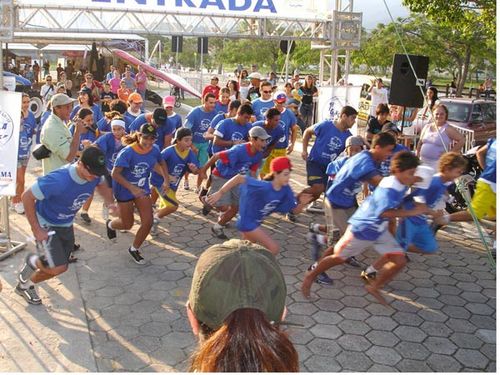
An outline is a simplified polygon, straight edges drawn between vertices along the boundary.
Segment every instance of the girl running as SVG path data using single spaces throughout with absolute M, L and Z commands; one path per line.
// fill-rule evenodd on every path
M 135 263 L 142 265 L 146 263 L 139 250 L 141 246 L 151 229 L 153 220 L 152 203 L 150 197 L 149 177 L 153 169 L 164 178 L 163 188 L 167 191 L 169 187 L 165 161 L 161 157 L 160 149 L 154 143 L 157 137 L 156 128 L 148 123 L 141 127 L 139 132 L 124 137 L 124 143 L 128 145 L 118 153 L 112 172 L 113 184 L 113 192 L 119 206 L 120 217 L 113 220 L 107 220 L 107 235 L 110 240 L 116 238 L 116 230 L 128 230 L 134 225 L 134 206 L 138 210 L 141 224 L 128 251 Z
M 213 205 L 227 192 L 237 185 L 241 185 L 239 208 L 239 215 L 237 227 L 242 234 L 243 239 L 259 244 L 265 247 L 275 255 L 279 254 L 279 246 L 261 226 L 262 221 L 273 212 L 287 213 L 291 211 L 298 215 L 303 209 L 312 199 L 312 194 L 303 194 L 298 197 L 299 203 L 297 201 L 289 184 L 290 176 L 292 168 L 291 161 L 286 157 L 276 157 L 271 163 L 271 173 L 264 177 L 264 181 L 258 180 L 248 176 L 241 175 L 237 175 L 224 184 L 220 190 L 213 194 L 207 197 L 207 203 Z
M 192 141 L 192 133 L 190 129 L 184 128 L 180 128 L 176 133 L 175 145 L 169 146 L 161 152 L 162 159 L 166 162 L 168 172 L 169 186 L 168 190 L 163 190 L 162 185 L 164 182 L 163 178 L 157 173 L 153 172 L 150 182 L 160 199 L 159 209 L 154 216 L 151 234 L 156 234 L 158 225 L 161 218 L 175 212 L 178 208 L 178 203 L 176 195 L 177 190 L 183 175 L 189 170 L 190 173 L 197 174 L 199 167 L 197 157 L 191 149 Z

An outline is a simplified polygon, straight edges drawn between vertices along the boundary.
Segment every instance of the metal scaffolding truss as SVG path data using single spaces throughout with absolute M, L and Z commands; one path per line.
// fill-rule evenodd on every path
M 20 2 L 15 5 L 15 31 L 36 31 L 75 33 L 120 33 L 146 35 L 175 35 L 257 39 L 292 40 L 306 40 L 316 42 L 330 42 L 333 28 L 331 17 L 327 19 L 274 18 L 251 15 L 244 15 L 238 16 L 232 15 L 198 13 L 194 11 L 174 11 L 170 10 L 163 12 L 148 9 L 134 10 L 105 7 L 99 8 L 87 8 L 75 6 L 59 6 L 24 4 Z

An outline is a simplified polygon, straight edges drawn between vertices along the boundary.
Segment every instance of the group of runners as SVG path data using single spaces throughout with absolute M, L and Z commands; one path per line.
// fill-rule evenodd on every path
M 192 109 L 183 122 L 174 111 L 175 97 L 164 97 L 164 106 L 145 113 L 140 109 L 143 100 L 139 95 L 127 105 L 119 100 L 112 102 L 100 125 L 93 128 L 93 110 L 87 106 L 76 110 L 75 118 L 63 118 L 60 107 L 73 107 L 73 101 L 64 94 L 56 94 L 52 99 L 53 114 L 74 128 L 73 136 L 78 138 L 78 152 L 71 156 L 77 160 L 47 173 L 21 195 L 26 217 L 38 242 L 44 245 L 44 253 L 29 254 L 22 265 L 16 291 L 32 304 L 42 303 L 33 285 L 64 272 L 75 248 L 73 226 L 75 216 L 82 206 L 88 208 L 95 188 L 104 196 L 107 238 L 115 240 L 118 231 L 131 230 L 136 209 L 141 221 L 128 251 L 134 263 L 142 265 L 146 262 L 141 246 L 149 234 L 157 235 L 162 219 L 180 207 L 176 191 L 189 174 L 197 175 L 196 192 L 203 205 L 203 216 L 215 210 L 218 216 L 210 231 L 219 239 L 228 240 L 223 228 L 237 216 L 236 226 L 244 239 L 262 246 L 277 256 L 281 247 L 261 225 L 268 215 L 279 213 L 293 222 L 306 205 L 324 196 L 325 221 L 311 223 L 309 237 L 313 257 L 303 280 L 302 293 L 309 298 L 312 283 L 334 284 L 325 271 L 344 262 L 359 267 L 361 262 L 354 258 L 372 246 L 381 256 L 360 274 L 366 282 L 366 290 L 382 303 L 387 303 L 379 290 L 402 270 L 407 261 L 407 250 L 430 255 L 438 249 L 429 218 L 442 220 L 444 212 L 441 208 L 447 185 L 463 173 L 467 161 L 457 152 L 445 152 L 430 175 L 419 168 L 420 160 L 416 155 L 398 144 L 399 131 L 391 123 L 384 125 L 380 132 L 371 136 L 371 143 L 349 131 L 356 121 L 357 110 L 349 106 L 342 107 L 338 120 L 326 119 L 306 129 L 302 136 L 302 157 L 306 163 L 308 187 L 295 195 L 290 185 L 290 178 L 293 168 L 289 155 L 293 150 L 298 134 L 296 116 L 286 107 L 287 97 L 285 91 L 275 90 L 270 82 L 260 82 L 259 97 L 251 102 L 208 93 L 202 98 L 202 104 Z M 493 162 L 496 141 L 488 142 L 485 170 L 490 182 L 496 183 L 496 167 Z M 50 143 L 46 147 L 52 152 L 43 162 L 55 156 Z M 361 192 L 364 198 L 359 206 Z M 488 208 L 493 204 L 489 197 Z

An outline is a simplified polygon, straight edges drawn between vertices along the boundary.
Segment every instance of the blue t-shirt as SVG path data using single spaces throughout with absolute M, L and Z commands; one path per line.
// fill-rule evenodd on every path
M 221 102 L 217 101 L 215 107 L 215 112 L 218 114 L 224 114 L 228 112 L 228 109 L 229 103 L 225 105 L 224 106 Z
M 40 129 L 43 126 L 48 118 L 52 113 L 53 112 L 49 110 L 45 110 L 42 115 L 40 119 Z
M 336 174 L 340 171 L 341 167 L 345 164 L 348 159 L 348 156 L 343 156 L 341 155 L 335 160 L 329 163 L 325 172 L 328 177 L 327 185 L 326 186 L 325 191 L 327 191 L 332 184 Z
M 253 127 L 257 126 L 262 128 L 272 137 L 267 139 L 266 144 L 266 150 L 271 144 L 275 144 L 275 148 L 281 138 L 285 136 L 284 130 L 283 130 L 282 126 L 278 125 L 274 128 L 270 130 L 265 127 L 265 121 L 257 121 L 252 124 L 252 128 Z
M 489 139 L 487 143 L 487 150 L 485 164 L 485 168 L 480 177 L 481 180 L 485 180 L 487 182 L 494 183 L 496 186 L 496 138 L 494 139 Z
M 191 129 L 193 136 L 193 143 L 206 143 L 208 142 L 203 136 L 208 129 L 213 119 L 217 114 L 216 110 L 209 112 L 204 112 L 202 105 L 192 109 L 186 118 L 184 127 Z
M 401 151 L 411 151 L 405 146 L 400 144 L 396 144 L 391 154 L 387 158 L 387 159 L 383 161 L 380 165 L 379 170 L 380 171 L 382 176 L 386 177 L 390 175 L 390 166 L 392 159 L 396 153 L 400 152 Z
M 353 134 L 348 130 L 341 132 L 331 120 L 326 120 L 315 125 L 313 129 L 316 136 L 316 139 L 307 160 L 315 162 L 325 167 L 345 150 L 345 140 Z
M 289 185 L 283 186 L 278 192 L 272 187 L 272 182 L 259 180 L 246 176 L 246 182 L 240 186 L 239 213 L 239 217 L 237 223 L 237 229 L 244 232 L 253 230 L 260 226 L 265 217 L 274 212 L 288 213 L 298 205 L 293 192 Z
M 149 152 L 145 153 L 138 148 L 137 144 L 132 144 L 122 149 L 117 155 L 114 166 L 123 168 L 122 173 L 123 177 L 132 184 L 137 186 L 142 189 L 148 194 L 150 193 L 149 179 L 150 174 L 156 163 L 161 162 L 161 154 L 159 149 L 155 144 Z M 134 199 L 133 194 L 126 188 L 113 180 L 113 192 L 117 200 L 122 200 L 122 201 Z
M 248 133 L 252 126 L 250 122 L 243 125 L 238 124 L 234 118 L 227 118 L 218 123 L 213 134 L 222 140 L 227 141 L 231 140 L 234 141 L 239 141 L 243 140 L 248 141 Z M 232 146 L 226 147 L 217 146 L 214 142 L 212 149 L 214 153 L 230 148 Z
M 26 118 L 22 117 L 21 120 L 19 138 L 18 156 L 18 160 L 24 159 L 28 159 L 30 155 L 30 149 L 32 142 L 32 138 L 35 133 L 36 129 L 36 120 L 32 112 L 31 114 L 28 110 L 28 114 Z
M 167 146 L 164 141 L 165 136 L 172 134 L 176 131 L 172 123 L 168 122 L 168 117 L 161 126 L 155 126 L 157 133 L 157 138 L 154 143 L 162 150 Z M 150 113 L 144 113 L 138 116 L 137 116 L 135 120 L 130 124 L 129 129 L 131 133 L 140 130 L 140 127 L 144 124 L 150 123 L 148 119 L 153 115 Z
M 168 116 L 168 120 L 175 130 L 181 127 L 182 127 L 182 118 L 179 114 L 175 113 L 171 114 L 173 115 Z
M 101 133 L 107 132 L 111 132 L 112 131 L 111 126 L 111 120 L 105 117 L 104 117 L 100 119 L 97 124 L 97 127 Z
M 117 140 L 112 133 L 106 133 L 100 137 L 94 142 L 103 152 L 105 156 L 106 162 L 106 167 L 110 173 L 112 171 L 116 158 L 119 152 L 125 147 L 122 143 L 120 139 Z
M 265 115 L 268 109 L 269 109 L 274 107 L 274 102 L 271 98 L 267 101 L 265 101 L 261 98 L 258 98 L 252 101 L 252 109 L 253 109 L 256 120 L 261 121 L 266 119 Z
M 68 164 L 51 172 L 45 176 L 39 177 L 37 181 L 30 189 L 37 200 L 35 205 L 40 224 L 48 224 L 56 226 L 70 226 L 73 222 L 75 214 L 92 195 L 96 186 L 102 181 L 101 177 L 94 179 L 90 182 L 80 178 L 77 174 L 75 164 Z
M 175 145 L 173 145 L 166 148 L 161 152 L 161 157 L 166 161 L 169 177 L 169 185 L 172 190 L 177 191 L 178 187 L 183 176 L 188 170 L 188 164 L 192 163 L 199 167 L 199 163 L 196 156 L 192 150 L 188 149 L 185 153 L 181 154 Z M 163 177 L 157 173 L 153 171 L 150 180 L 150 185 L 160 188 L 164 181 Z
M 144 113 L 144 112 L 141 108 L 141 111 L 139 115 L 135 116 L 128 111 L 127 110 L 123 116 L 123 117 L 125 124 L 126 132 L 129 133 L 130 133 L 130 126 L 134 121 L 137 117 Z
M 348 159 L 338 172 L 335 177 L 330 187 L 326 192 L 327 197 L 333 206 L 339 208 L 350 208 L 356 206 L 356 194 L 361 191 L 362 182 L 380 174 L 378 170 L 378 166 L 369 151 L 365 150 Z
M 394 176 L 390 176 L 382 179 L 380 183 L 372 194 L 368 197 L 351 217 L 348 221 L 351 225 L 351 231 L 355 238 L 363 240 L 374 241 L 388 228 L 388 219 L 380 216 L 386 211 L 398 208 L 402 203 L 408 188 L 404 185 Z
M 93 104 L 91 109 L 93 113 L 93 118 L 94 124 L 98 125 L 97 124 L 103 117 L 102 111 L 99 105 L 97 104 Z M 81 107 L 80 105 L 76 105 L 72 110 L 70 114 L 70 118 L 73 119 L 77 114 Z
M 415 208 L 415 202 L 424 203 L 431 208 L 434 209 L 437 203 L 439 203 L 444 194 L 451 182 L 445 183 L 442 180 L 440 174 L 434 175 L 428 188 L 424 189 L 419 188 L 412 191 L 412 193 L 405 197 L 403 204 L 403 208 L 409 210 Z M 419 215 L 406 218 L 405 220 L 409 220 L 417 225 L 426 225 L 427 219 L 425 215 Z
M 216 167 L 213 172 L 216 175 L 224 178 L 229 179 L 238 174 L 246 175 L 250 171 L 256 172 L 258 169 L 263 157 L 263 152 L 257 152 L 252 155 L 250 143 L 245 143 L 243 144 L 239 144 L 234 146 L 228 150 L 221 151 L 219 154 L 220 158 L 216 163 Z
M 88 140 L 92 143 L 96 141 L 98 137 L 97 136 L 97 132 L 89 129 L 85 129 L 86 131 L 80 133 L 79 148 L 80 152 L 81 151 L 85 148 L 84 147 L 82 143 L 83 140 Z M 74 136 L 75 125 L 72 123 L 69 128 L 70 133 Z
M 275 147 L 276 149 L 280 149 L 287 148 L 289 144 L 290 133 L 293 126 L 296 125 L 296 117 L 290 109 L 286 108 L 281 114 L 279 125 L 282 129 L 285 135 L 281 137 Z

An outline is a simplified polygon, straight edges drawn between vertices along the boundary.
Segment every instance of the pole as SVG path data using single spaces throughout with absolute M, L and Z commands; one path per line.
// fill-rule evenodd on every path
M 201 42 L 200 61 L 200 92 L 202 92 L 203 88 L 203 55 L 204 45 L 203 47 L 204 38 L 202 37 L 200 38 Z
M 3 66 L 4 62 L 3 55 L 3 42 L 0 42 L 0 91 L 2 91 L 4 86 L 3 81 Z
M 287 50 L 285 66 L 285 83 L 288 82 L 289 68 L 289 57 L 290 53 L 291 45 L 290 41 L 287 41 Z
M 176 50 L 175 65 L 174 70 L 177 74 L 178 70 L 178 64 L 179 48 L 179 37 L 176 37 Z

